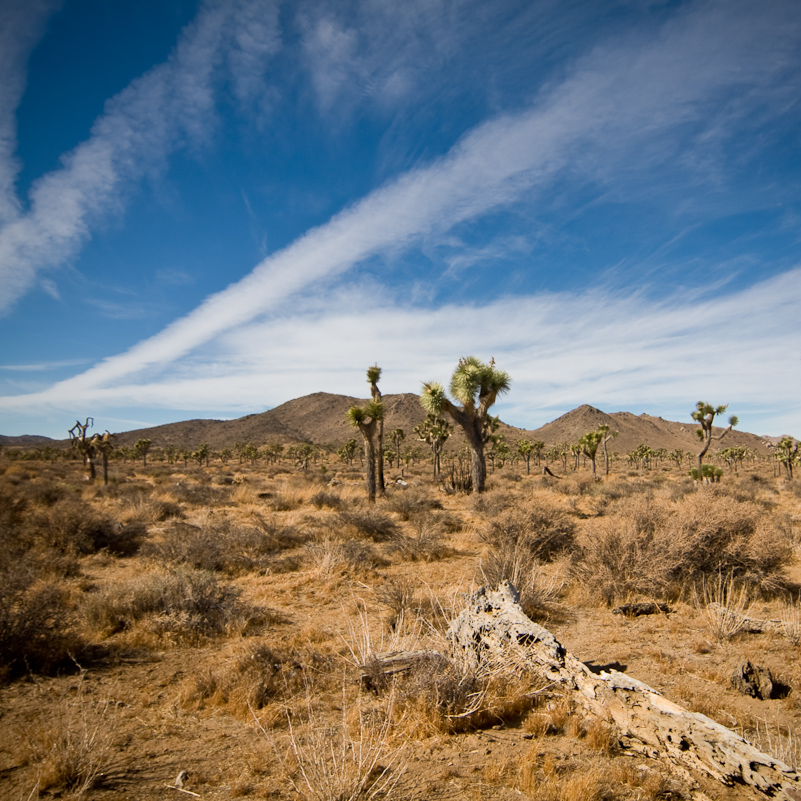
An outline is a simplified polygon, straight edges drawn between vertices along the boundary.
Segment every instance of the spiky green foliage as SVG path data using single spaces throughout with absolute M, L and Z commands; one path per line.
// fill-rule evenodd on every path
M 785 469 L 786 475 L 788 479 L 792 480 L 793 476 L 793 465 L 798 459 L 799 442 L 792 437 L 783 437 L 777 446 L 775 455 L 777 460 Z
M 700 474 L 703 458 L 706 454 L 713 439 L 720 440 L 739 423 L 737 416 L 730 416 L 728 426 L 719 436 L 713 436 L 713 424 L 716 417 L 724 414 L 729 405 L 720 405 L 715 407 L 703 401 L 699 401 L 696 406 L 696 411 L 691 413 L 692 419 L 699 423 L 700 428 L 696 429 L 696 433 L 703 446 L 697 457 L 697 464 Z
M 447 398 L 443 386 L 438 382 L 423 383 L 423 390 L 420 397 L 421 404 L 426 412 L 431 415 L 437 416 L 443 411 L 444 405 Z
M 434 382 L 424 383 L 420 398 L 421 404 L 427 413 L 435 415 L 446 413 L 464 429 L 472 454 L 473 490 L 480 493 L 484 490 L 486 471 L 484 446 L 497 426 L 493 419 L 488 420 L 488 411 L 499 396 L 509 390 L 511 379 L 506 372 L 496 369 L 493 358 L 486 364 L 472 356 L 461 358 L 452 376 L 450 386 L 451 395 L 461 406 L 455 404 L 449 400 L 441 384 Z
M 378 433 L 384 418 L 384 409 L 383 404 L 380 400 L 381 395 L 374 383 L 370 383 L 374 398 L 361 406 L 351 406 L 346 413 L 346 418 L 353 427 L 357 427 L 362 435 L 365 447 L 366 473 L 366 482 L 369 502 L 375 502 L 377 484 L 383 494 L 383 471 L 378 469 L 376 457 L 376 442 L 379 438 Z M 376 379 L 380 374 L 380 367 L 368 368 L 368 379 L 372 372 Z M 383 457 L 379 442 L 379 456 Z M 377 376 L 374 371 L 379 371 Z
M 504 393 L 509 390 L 511 379 L 507 373 L 495 368 L 493 359 L 487 364 L 483 363 L 473 356 L 460 358 L 459 364 L 451 379 L 450 388 L 451 395 L 466 408 L 475 409 L 480 412 L 488 410 L 494 403 L 498 395 Z
M 380 378 L 382 372 L 381 368 L 376 365 L 368 368 L 367 373 L 367 381 L 372 385 L 376 385 Z

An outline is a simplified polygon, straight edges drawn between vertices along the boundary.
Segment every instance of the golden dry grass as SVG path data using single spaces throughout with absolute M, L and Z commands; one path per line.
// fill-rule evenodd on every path
M 517 665 L 471 673 L 451 661 L 445 630 L 477 585 L 512 578 L 520 584 L 528 612 L 549 627 L 580 658 L 597 665 L 617 665 L 691 707 L 758 737 L 762 746 L 793 755 L 801 714 L 794 687 L 801 679 L 795 660 L 798 622 L 799 538 L 791 521 L 801 513 L 801 497 L 780 482 L 739 480 L 697 492 L 680 477 L 616 476 L 594 483 L 581 474 L 550 484 L 510 468 L 491 476 L 489 492 L 479 498 L 439 493 L 427 478 L 428 466 L 407 470 L 408 490 L 392 489 L 372 507 L 355 472 L 329 464 L 326 475 L 246 465 L 125 467 L 108 488 L 85 486 L 78 465 L 0 464 L 2 546 L 34 577 L 23 593 L 50 586 L 73 638 L 59 645 L 49 612 L 12 600 L 16 585 L 8 576 L 1 582 L 0 655 L 5 665 L 4 712 L 22 741 L 0 736 L 0 770 L 7 770 L 13 801 L 33 791 L 109 798 L 122 792 L 134 800 L 150 798 L 187 766 L 191 790 L 207 798 L 332 798 L 383 786 L 373 779 L 390 776 L 395 796 L 502 798 L 507 790 L 535 799 L 678 798 L 687 786 L 658 765 L 636 766 L 619 752 L 618 735 L 610 725 L 581 718 L 571 700 Z M 783 621 L 771 635 L 715 634 L 705 618 L 719 576 L 749 590 L 756 615 Z M 728 687 L 728 665 L 744 654 L 768 663 L 795 691 L 770 705 L 768 718 Z M 382 652 L 416 649 L 438 652 L 441 657 L 368 691 L 359 681 L 359 667 Z M 668 598 L 674 611 L 653 618 L 627 619 L 611 615 L 605 603 Z M 314 731 L 330 733 L 337 747 L 319 762 Z M 21 640 L 44 644 L 46 658 L 20 657 Z M 386 758 L 402 746 L 407 769 L 402 773 Z M 78 675 L 83 685 L 81 707 L 66 690 Z M 32 696 L 40 682 L 49 682 L 52 694 Z

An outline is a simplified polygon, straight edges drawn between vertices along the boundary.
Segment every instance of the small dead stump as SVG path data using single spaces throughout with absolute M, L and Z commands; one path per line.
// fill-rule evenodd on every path
M 740 693 L 764 700 L 769 700 L 774 695 L 774 680 L 770 670 L 766 668 L 752 664 L 749 660 L 743 660 L 733 673 L 730 679 L 732 687 Z
M 623 605 L 614 609 L 611 613 L 631 617 L 635 617 L 660 613 L 668 613 L 671 611 L 666 603 L 644 602 L 640 602 Z

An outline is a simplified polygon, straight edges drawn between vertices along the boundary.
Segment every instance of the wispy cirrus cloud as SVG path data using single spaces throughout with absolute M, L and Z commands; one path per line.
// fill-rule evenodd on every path
M 215 411 L 223 408 L 243 414 L 278 404 L 290 397 L 321 390 L 359 395 L 365 367 L 377 361 L 384 370 L 382 387 L 386 393 L 417 391 L 423 380 L 447 380 L 458 356 L 470 352 L 488 360 L 491 356 L 513 376 L 513 390 L 498 407 L 506 422 L 531 429 L 586 401 L 612 412 L 621 409 L 652 412 L 683 420 L 699 397 L 717 403 L 730 402 L 748 430 L 777 434 L 795 429 L 801 407 L 797 382 L 776 380 L 799 358 L 785 334 L 794 328 L 801 299 L 801 267 L 726 297 L 699 296 L 689 301 L 681 292 L 654 302 L 637 293 L 623 296 L 601 290 L 502 298 L 486 304 L 450 304 L 437 309 L 406 304 L 376 286 L 320 293 L 270 316 L 231 331 L 155 377 L 101 387 L 66 382 L 57 389 L 21 397 L 0 399 L 0 409 L 52 407 L 71 412 L 139 407 Z M 768 385 L 771 405 L 782 410 L 767 416 L 762 410 Z
M 17 144 L 16 111 L 25 89 L 27 59 L 43 33 L 47 19 L 60 5 L 59 0 L 7 0 L 0 11 L 0 225 L 5 224 L 17 217 L 20 207 L 15 190 L 15 182 L 21 165 L 16 157 Z
M 762 112 L 760 97 L 780 77 L 787 83 L 787 71 L 799 67 L 795 49 L 801 42 L 800 30 L 777 14 L 750 27 L 749 3 L 704 4 L 676 17 L 646 40 L 625 41 L 600 47 L 579 62 L 565 80 L 543 92 L 535 105 L 521 114 L 501 116 L 471 131 L 444 157 L 427 166 L 407 172 L 260 263 L 245 279 L 206 299 L 195 311 L 169 325 L 159 334 L 57 386 L 61 392 L 76 386 L 100 387 L 154 366 L 169 364 L 226 331 L 281 308 L 287 299 L 320 282 L 342 275 L 373 254 L 395 252 L 433 237 L 439 237 L 460 223 L 515 202 L 523 196 L 534 203 L 566 169 L 597 179 L 613 160 L 635 163 L 638 157 L 650 164 L 667 156 L 648 144 L 655 141 L 670 142 L 689 131 L 700 137 L 711 106 L 729 109 L 728 114 L 748 115 L 756 106 L 745 106 L 742 97 L 751 96 Z
M 0 230 L 0 280 L 5 288 L 0 298 L 0 312 L 5 311 L 32 287 L 43 268 L 58 266 L 74 255 L 89 236 L 93 223 L 113 210 L 121 210 L 126 187 L 146 174 L 163 169 L 167 157 L 178 147 L 203 145 L 214 129 L 214 109 L 220 84 L 228 83 L 238 100 L 252 103 L 257 85 L 262 85 L 266 64 L 279 45 L 275 6 L 252 0 L 209 0 L 181 35 L 168 61 L 151 69 L 106 103 L 104 113 L 96 121 L 88 139 L 62 158 L 64 167 L 35 181 L 30 194 L 30 212 L 13 216 Z M 10 77 L 9 87 L 0 92 L 0 199 L 10 161 L 6 152 L 13 141 L 9 133 L 15 103 L 24 85 L 21 44 L 0 60 Z M 25 19 L 29 39 L 33 38 L 37 20 L 53 6 L 42 1 L 34 4 L 40 15 L 26 14 Z
M 734 361 L 707 325 L 717 320 L 762 377 L 775 360 L 757 358 L 752 348 L 765 348 L 764 328 L 774 337 L 782 315 L 755 315 L 756 332 L 730 325 L 749 303 L 764 303 L 773 291 L 790 298 L 797 272 L 786 275 L 787 284 L 763 286 L 715 303 L 679 296 L 656 306 L 643 295 L 617 298 L 599 290 L 577 295 L 527 297 L 469 306 L 409 307 L 380 301 L 381 291 L 372 292 L 368 303 L 345 291 L 346 315 L 312 308 L 287 316 L 288 304 L 304 309 L 304 298 L 322 286 L 329 290 L 374 255 L 392 259 L 411 247 L 433 248 L 452 240 L 458 226 L 522 201 L 536 207 L 567 172 L 575 182 L 599 182 L 610 193 L 635 190 L 643 168 L 685 169 L 695 182 L 716 179 L 705 143 L 744 122 L 766 126 L 782 109 L 763 100 L 799 88 L 798 53 L 801 36 L 792 4 L 777 2 L 768 13 L 756 15 L 750 2 L 710 3 L 682 7 L 660 29 L 608 42 L 577 61 L 565 75 L 541 90 L 526 110 L 497 117 L 467 133 L 444 157 L 402 174 L 260 263 L 246 278 L 205 300 L 198 308 L 152 337 L 43 392 L 27 396 L 28 403 L 66 403 L 70 399 L 112 404 L 134 398 L 147 405 L 180 408 L 260 408 L 306 390 L 341 389 L 342 377 L 361 382 L 361 365 L 378 359 L 406 382 L 448 374 L 455 355 L 469 350 L 498 357 L 549 408 L 565 403 L 579 382 L 597 391 L 598 403 L 621 397 L 664 397 L 665 386 L 694 398 L 708 388 L 733 386 Z M 181 120 L 204 119 L 212 102 L 201 79 L 186 96 L 197 97 Z M 697 343 L 705 342 L 720 359 L 711 363 Z M 260 362 L 254 355 L 254 342 L 274 359 Z M 26 402 L 22 397 L 1 399 L 0 408 Z M 469 318 L 483 321 L 466 333 Z

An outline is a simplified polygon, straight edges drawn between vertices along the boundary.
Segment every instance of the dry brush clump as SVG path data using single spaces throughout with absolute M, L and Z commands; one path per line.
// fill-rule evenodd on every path
M 96 700 L 86 692 L 82 673 L 77 689 L 67 694 L 56 703 L 49 704 L 47 721 L 36 725 L 28 725 L 21 733 L 20 741 L 22 762 L 33 766 L 36 771 L 36 783 L 29 797 L 39 797 L 39 792 L 44 791 L 59 797 L 66 792 L 69 798 L 81 799 L 92 789 L 101 786 L 117 768 L 115 728 L 116 707 L 107 700 Z
M 766 511 L 753 503 L 738 501 L 723 492 L 703 490 L 673 502 L 653 497 L 643 496 L 622 500 L 615 504 L 608 516 L 588 522 L 573 561 L 574 574 L 591 596 L 609 603 L 618 598 L 634 595 L 653 597 L 676 597 L 690 593 L 695 585 L 717 575 L 732 576 L 739 582 L 763 593 L 777 592 L 783 585 L 783 567 L 791 552 L 786 533 Z
M 140 629 L 151 635 L 189 644 L 201 643 L 210 637 L 236 633 L 248 634 L 258 631 L 264 622 L 267 610 L 242 601 L 238 589 L 229 584 L 219 582 L 213 573 L 183 566 L 173 569 L 153 569 L 119 584 L 115 584 L 89 597 L 83 610 L 87 623 L 99 630 L 106 636 Z
M 197 569 L 237 575 L 250 571 L 263 571 L 268 569 L 274 557 L 287 549 L 298 547 L 308 541 L 308 536 L 292 526 L 286 526 L 258 515 L 250 516 L 254 525 L 241 524 L 221 515 L 208 515 L 198 526 L 175 520 L 163 529 L 160 535 L 148 542 L 143 551 L 144 555 L 162 562 L 188 565 Z
M 554 570 L 547 573 L 542 569 L 543 563 L 552 562 L 561 555 L 569 553 L 574 546 L 576 526 L 574 520 L 558 507 L 539 499 L 513 508 L 507 508 L 485 522 L 478 532 L 480 537 L 488 546 L 481 558 L 477 576 L 485 584 L 494 589 L 503 581 L 510 581 L 519 591 L 523 610 L 532 618 L 547 616 L 557 599 L 563 585 L 556 580 Z
M 286 719 L 288 731 L 286 737 L 280 739 L 262 729 L 272 745 L 286 778 L 298 795 L 308 801 L 354 801 L 358 799 L 391 798 L 399 781 L 406 769 L 404 758 L 404 742 L 396 743 L 394 737 L 395 709 L 392 693 L 380 704 L 369 704 L 360 692 L 354 698 L 347 682 L 343 679 L 341 697 L 334 705 L 340 710 L 334 721 L 317 702 L 319 694 L 311 675 L 306 673 L 305 699 L 287 710 Z
M 36 564 L 28 560 L 21 560 L 0 570 L 0 676 L 11 677 L 29 672 L 50 673 L 75 665 L 75 660 L 81 659 L 86 645 L 78 630 L 77 621 L 65 588 L 44 577 Z

